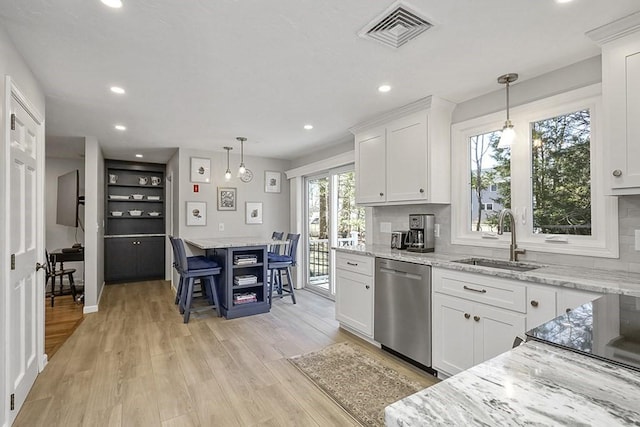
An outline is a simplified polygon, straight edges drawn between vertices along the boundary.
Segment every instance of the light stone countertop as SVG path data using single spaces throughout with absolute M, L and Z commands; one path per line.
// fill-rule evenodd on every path
M 537 269 L 524 272 L 477 266 L 453 262 L 452 261 L 477 257 L 477 255 L 430 253 L 415 253 L 393 249 L 383 245 L 363 245 L 354 247 L 333 247 L 336 251 L 370 256 L 409 262 L 473 273 L 479 273 L 503 278 L 561 287 L 572 288 L 601 293 L 611 293 L 640 296 L 640 274 L 618 271 L 602 270 L 568 266 L 542 264 L 528 261 L 524 264 L 531 265 L 540 265 Z
M 435 425 L 463 426 L 468 425 L 501 426 L 561 425 L 566 426 L 611 426 L 640 425 L 640 372 L 628 369 L 545 344 L 531 341 L 386 407 L 385 412 L 385 422 L 387 426 L 400 427 Z
M 270 238 L 252 237 L 230 237 L 226 238 L 205 238 L 193 239 L 195 238 L 184 239 L 185 242 L 200 249 L 206 250 L 207 249 L 234 248 L 237 247 L 264 246 L 275 244 L 286 244 L 288 241 L 277 241 Z

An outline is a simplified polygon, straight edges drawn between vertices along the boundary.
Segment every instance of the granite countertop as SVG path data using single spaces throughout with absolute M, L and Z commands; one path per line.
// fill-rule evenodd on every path
M 445 268 L 453 270 L 490 275 L 509 279 L 525 281 L 547 285 L 572 288 L 601 293 L 614 293 L 627 295 L 640 296 L 640 274 L 620 271 L 601 270 L 578 267 L 542 264 L 533 262 L 526 262 L 527 265 L 537 265 L 541 267 L 528 271 L 516 271 L 478 266 L 453 262 L 452 261 L 475 257 L 470 255 L 458 254 L 428 253 L 415 253 L 393 249 L 383 245 L 361 245 L 353 247 L 334 247 L 335 251 L 385 258 Z
M 640 424 L 640 372 L 625 368 L 538 342 L 527 343 L 392 404 L 385 409 L 385 422 L 387 426 L 423 426 L 428 419 L 430 425 L 485 425 L 489 426 L 508 425 L 512 426 L 535 425 L 585 425 L 604 426 Z
M 202 238 L 194 239 L 192 238 L 183 240 L 187 243 L 201 249 L 231 248 L 234 247 L 262 246 L 274 244 L 285 244 L 289 242 L 285 241 L 277 241 L 270 238 L 254 237 L 229 237 L 227 238 Z

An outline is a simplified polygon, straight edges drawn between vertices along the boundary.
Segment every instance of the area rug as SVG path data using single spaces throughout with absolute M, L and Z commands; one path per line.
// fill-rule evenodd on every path
M 384 407 L 426 387 L 410 380 L 393 369 L 387 367 L 372 358 L 356 345 L 344 342 L 329 346 L 319 351 L 291 358 L 290 362 L 295 366 L 326 394 L 342 407 L 357 421 L 366 426 L 384 426 Z

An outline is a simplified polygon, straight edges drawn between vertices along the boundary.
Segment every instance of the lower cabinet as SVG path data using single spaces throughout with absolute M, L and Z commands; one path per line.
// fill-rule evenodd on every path
M 373 257 L 336 252 L 336 319 L 344 326 L 369 338 L 373 339 L 374 297 L 374 261 Z
M 453 375 L 511 349 L 516 336 L 521 335 L 525 327 L 525 315 L 460 298 L 436 293 L 433 298 L 433 362 L 434 368 L 447 374 Z
M 145 237 L 113 237 L 105 239 L 105 282 L 135 281 L 139 280 L 160 279 L 164 278 L 165 272 L 165 238 L 161 236 Z

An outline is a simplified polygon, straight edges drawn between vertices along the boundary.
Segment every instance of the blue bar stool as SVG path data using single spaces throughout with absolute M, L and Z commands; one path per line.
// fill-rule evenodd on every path
M 180 256 L 176 244 L 174 236 L 168 236 L 171 243 L 174 256 L 174 261 L 172 265 L 176 270 L 180 276 L 174 303 L 177 305 L 179 302 L 184 282 L 183 277 L 180 272 L 179 263 Z M 208 258 L 201 255 L 197 256 L 187 257 L 187 263 L 190 268 L 188 269 L 194 269 L 198 266 L 206 265 Z M 206 291 L 205 287 L 201 286 L 201 292 L 206 295 Z M 195 297 L 195 290 L 194 295 Z
M 171 241 L 175 244 L 175 249 L 178 255 L 177 260 L 177 269 L 180 275 L 179 312 L 184 315 L 184 323 L 188 323 L 190 315 L 192 311 L 199 311 L 203 309 L 215 308 L 217 312 L 218 317 L 221 317 L 221 313 L 215 276 L 219 275 L 222 269 L 216 262 L 203 256 L 187 258 L 186 253 L 182 239 L 176 238 Z M 196 309 L 192 307 L 195 279 L 200 279 L 203 290 L 209 301 L 210 305 L 205 307 L 200 307 Z
M 293 304 L 296 304 L 294 289 L 291 272 L 291 267 L 296 266 L 296 259 L 297 245 L 301 234 L 287 234 L 288 248 L 287 254 L 283 255 L 274 253 L 268 253 L 268 269 L 270 274 L 269 291 L 269 304 L 272 305 L 273 293 L 274 288 L 275 288 L 279 298 L 287 296 L 291 296 Z M 282 272 L 286 272 L 288 288 L 285 288 L 282 279 Z

